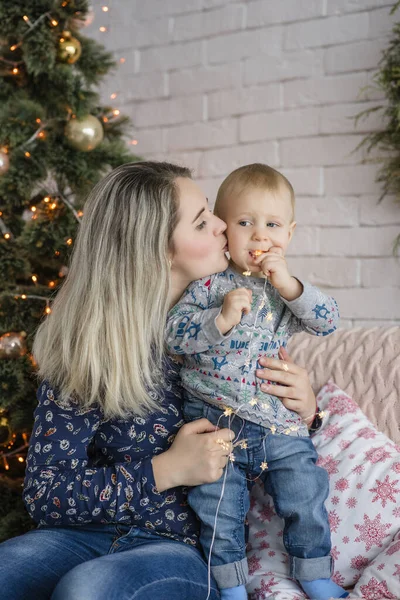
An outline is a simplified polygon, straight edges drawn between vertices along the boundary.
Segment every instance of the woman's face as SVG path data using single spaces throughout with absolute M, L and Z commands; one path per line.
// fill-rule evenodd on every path
M 209 210 L 207 200 L 200 188 L 190 178 L 178 178 L 176 182 L 179 190 L 179 220 L 173 235 L 173 252 L 171 256 L 172 264 L 171 271 L 173 287 L 177 290 L 179 287 L 181 294 L 191 281 L 225 270 L 229 264 L 225 254 L 227 250 L 227 241 L 225 236 L 226 224 Z

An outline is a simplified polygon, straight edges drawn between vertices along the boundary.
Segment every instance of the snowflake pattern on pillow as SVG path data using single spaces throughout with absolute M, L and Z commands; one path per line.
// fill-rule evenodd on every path
M 330 493 L 326 503 L 332 535 L 332 555 L 335 561 L 333 579 L 341 586 L 354 588 L 350 598 L 364 598 L 369 600 L 400 599 L 400 447 L 375 428 L 352 399 L 332 382 L 328 382 L 320 391 L 317 398 L 319 408 L 325 412 L 322 427 L 312 438 L 319 455 L 318 464 L 328 471 L 330 482 Z M 249 516 L 250 529 L 249 546 L 249 569 L 251 577 L 248 587 L 250 600 L 301 600 L 305 597 L 296 582 L 288 578 L 288 557 L 282 542 L 283 521 L 276 515 L 271 498 L 264 493 L 262 486 L 254 485 Z

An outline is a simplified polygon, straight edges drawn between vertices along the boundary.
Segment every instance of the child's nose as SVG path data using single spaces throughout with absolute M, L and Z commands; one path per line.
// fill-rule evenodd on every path
M 266 229 L 258 228 L 253 232 L 253 236 L 252 236 L 255 241 L 264 241 L 269 239 L 269 233 Z

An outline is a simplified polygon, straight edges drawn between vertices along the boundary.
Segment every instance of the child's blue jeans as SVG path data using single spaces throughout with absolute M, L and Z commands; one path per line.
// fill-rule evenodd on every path
M 317 453 L 310 438 L 268 433 L 265 428 L 237 417 L 224 417 L 220 409 L 195 399 L 191 399 L 184 404 L 184 418 L 189 421 L 203 417 L 222 428 L 230 426 L 239 440 L 246 440 L 247 448 L 236 447 L 234 452 L 235 462 L 228 462 L 226 478 L 224 474 L 217 482 L 194 487 L 189 492 L 188 501 L 202 522 L 200 541 L 208 558 L 215 528 L 215 538 L 212 545 L 211 558 L 212 572 L 220 589 L 238 586 L 247 582 L 248 572 L 245 550 L 244 523 L 249 507 L 248 479 L 260 474 L 266 491 L 273 499 L 277 514 L 285 520 L 283 540 L 290 562 L 290 575 L 293 579 L 311 580 L 331 577 L 334 564 L 330 555 L 331 545 L 330 530 L 327 512 L 324 505 L 329 489 L 329 479 L 326 471 L 316 465 Z M 215 526 L 215 518 L 225 480 L 225 485 Z M 265 471 L 261 466 L 265 462 L 269 465 Z
M 21 536 L 10 539 L 0 545 L 0 597 L 19 600 L 158 600 L 165 598 L 172 600 L 192 599 L 203 600 L 207 597 L 207 566 L 201 553 L 190 545 L 165 538 L 133 526 L 116 524 L 90 524 L 71 527 L 40 527 Z M 212 577 L 210 600 L 217 600 L 220 596 Z

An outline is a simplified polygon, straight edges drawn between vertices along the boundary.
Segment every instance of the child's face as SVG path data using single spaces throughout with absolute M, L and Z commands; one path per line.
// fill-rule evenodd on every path
M 256 274 L 262 271 L 256 263 L 257 256 L 253 254 L 256 250 L 267 252 L 273 247 L 282 249 L 284 256 L 293 234 L 296 224 L 292 219 L 292 207 L 289 192 L 284 189 L 279 192 L 273 192 L 260 188 L 252 188 L 242 191 L 238 196 L 231 196 L 225 199 L 222 217 L 227 222 L 227 229 L 226 233 L 228 240 L 229 252 L 234 265 L 241 271 L 249 270 Z

